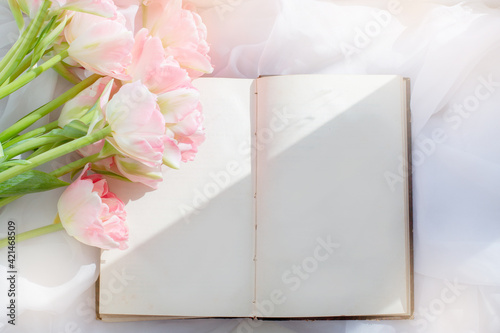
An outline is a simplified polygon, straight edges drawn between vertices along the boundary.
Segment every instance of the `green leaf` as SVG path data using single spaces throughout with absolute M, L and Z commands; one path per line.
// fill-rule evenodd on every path
M 0 197 L 5 197 L 45 191 L 69 185 L 69 183 L 63 181 L 49 174 L 36 170 L 30 170 L 0 183 Z
M 54 15 L 49 22 L 45 25 L 39 34 L 36 38 L 31 46 L 31 50 L 32 52 L 31 57 L 31 61 L 29 67 L 31 68 L 41 59 L 44 54 L 46 50 L 48 45 L 44 43 L 46 36 L 53 27 L 56 19 Z
M 44 135 L 44 136 L 48 137 L 57 136 L 64 138 L 74 139 L 82 137 L 86 135 L 88 130 L 88 125 L 78 120 L 73 120 L 62 128 L 55 129 Z
M 0 158 L 4 157 L 4 153 L 2 144 L 0 141 Z
M 55 15 L 40 34 L 38 41 L 34 47 L 32 59 L 30 67 L 37 63 L 41 59 L 45 52 L 54 42 L 58 38 L 62 32 L 67 22 L 67 16 L 65 16 L 63 20 L 54 28 L 55 22 Z
M 49 22 L 46 23 L 39 33 L 37 37 L 32 46 L 33 50 L 37 45 L 40 45 L 45 37 L 52 29 L 54 25 L 56 20 L 56 16 L 52 16 Z

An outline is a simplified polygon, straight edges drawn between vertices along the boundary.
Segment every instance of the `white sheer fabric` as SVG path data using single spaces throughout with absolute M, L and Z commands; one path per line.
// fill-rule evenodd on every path
M 296 321 L 250 325 L 239 320 L 214 320 L 168 321 L 107 324 L 94 320 L 93 284 L 98 274 L 98 251 L 85 246 L 60 233 L 24 242 L 18 249 L 18 315 L 16 328 L 7 323 L 6 310 L 0 310 L 0 332 L 135 332 L 142 329 L 151 332 L 260 332 L 445 332 L 482 333 L 500 331 L 500 122 L 500 13 L 498 1 L 425 1 L 393 0 L 389 1 L 211 0 L 195 0 L 208 29 L 215 70 L 213 76 L 228 77 L 253 77 L 270 74 L 323 73 L 384 74 L 401 74 L 411 78 L 412 84 L 415 268 L 416 313 L 414 321 Z M 47 194 L 28 196 L 1 210 L 0 219 L 15 218 L 19 232 L 52 222 L 59 191 L 53 191 Z M 0 102 L 0 128 L 4 128 L 15 119 L 51 98 L 56 85 L 54 73 L 47 73 L 17 94 Z M 17 29 L 4 2 L 0 9 L 0 51 L 3 55 Z M 6 252 L 2 249 L 0 256 L 0 304 L 6 304 Z M 6 227 L 0 227 L 0 238 L 6 234 Z

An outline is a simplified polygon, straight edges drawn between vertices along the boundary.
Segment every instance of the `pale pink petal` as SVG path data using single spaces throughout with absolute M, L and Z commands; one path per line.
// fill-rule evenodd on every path
M 87 229 L 97 229 L 101 226 L 99 218 L 101 207 L 101 199 L 97 193 L 92 192 L 93 185 L 91 180 L 77 180 L 70 185 L 63 193 L 60 198 L 58 204 L 58 211 L 61 222 L 68 233 L 70 235 L 87 244 L 93 240 L 86 239 Z
M 184 86 L 190 85 L 191 81 L 187 71 L 179 66 L 179 64 L 173 57 L 169 56 L 157 67 L 152 70 L 144 79 L 144 83 L 153 93 L 160 94 Z
M 204 130 L 200 130 L 188 137 L 183 137 L 179 139 L 178 145 L 181 152 L 182 162 L 193 161 L 198 151 L 198 147 L 204 142 L 205 138 Z
M 112 130 L 112 137 L 106 140 L 124 155 L 135 159 L 151 167 L 153 167 L 161 164 L 164 149 L 163 147 L 165 139 L 165 123 L 162 115 L 156 102 L 156 96 L 149 91 L 141 82 L 137 81 L 132 83 L 126 84 L 115 94 L 106 107 L 106 118 Z
M 124 26 L 127 20 L 119 13 L 117 13 L 116 17 L 111 18 L 107 18 L 96 15 L 89 14 L 80 12 L 67 11 L 71 19 L 64 29 L 64 37 L 67 43 L 71 43 L 79 36 L 86 31 L 92 26 L 100 24 L 104 22 L 114 22 Z
M 179 21 L 177 30 L 171 33 L 176 37 L 170 37 L 170 43 L 167 45 L 164 44 L 167 54 L 175 57 L 182 67 L 188 70 L 192 78 L 198 77 L 205 73 L 211 73 L 213 69 L 210 58 L 208 54 L 209 50 L 208 44 L 206 40 L 207 36 L 207 30 L 199 15 L 189 10 L 183 9 L 177 18 Z
M 127 157 L 116 155 L 94 163 L 93 162 L 92 170 L 103 171 L 107 171 L 126 178 L 133 182 L 141 183 L 155 189 L 162 180 L 162 175 L 161 166 L 150 167 L 145 165 L 142 163 Z
M 148 30 L 143 28 L 135 36 L 135 40 L 132 52 L 132 62 L 128 69 L 130 74 L 133 78 L 133 80 L 142 80 L 164 61 L 164 51 L 161 42 L 158 38 L 152 38 L 149 34 Z
M 180 63 L 183 68 L 185 68 L 190 77 L 194 79 L 199 77 L 206 73 L 211 73 L 213 70 L 210 58 L 206 55 L 194 49 L 189 49 L 173 48 L 173 47 L 166 50 L 167 54 L 172 56 Z
M 99 153 L 103 149 L 105 142 L 105 140 L 104 139 L 83 147 L 78 150 L 78 151 L 81 155 L 85 157 L 93 155 Z
M 167 124 L 167 131 L 172 138 L 176 140 L 179 149 L 181 154 L 181 160 L 185 162 L 193 160 L 198 150 L 198 146 L 204 142 L 205 136 L 203 125 L 203 116 L 201 112 L 201 105 L 199 102 L 196 109 L 179 122 L 175 124 Z
M 58 211 L 61 222 L 68 234 L 74 237 L 78 240 L 86 244 L 106 249 L 118 248 L 123 249 L 127 248 L 128 230 L 125 224 L 126 215 L 123 202 L 108 190 L 106 181 L 99 175 L 87 175 L 89 165 L 87 165 L 79 176 L 63 193 L 58 202 Z
M 168 166 L 175 169 L 179 169 L 180 168 L 181 156 L 181 150 L 180 150 L 176 140 L 169 138 L 166 141 L 164 150 L 163 159 L 163 163 Z
M 114 20 L 106 19 L 94 15 L 82 13 L 76 13 L 71 20 L 65 30 L 65 36 L 70 45 L 68 49 L 69 56 L 85 68 L 98 74 L 111 76 L 123 80 L 131 79 L 126 73 L 126 69 L 131 62 L 132 58 L 131 52 L 134 42 L 132 33 L 126 29 L 124 25 Z
M 182 120 L 197 108 L 199 101 L 199 93 L 197 89 L 193 87 L 183 87 L 158 95 L 158 104 L 163 115 L 166 123 L 176 123 Z
M 130 4 L 129 4 L 125 2 L 122 4 L 118 2 L 115 0 L 115 3 L 118 7 L 118 14 L 122 16 L 125 20 L 124 26 L 130 31 L 133 32 L 135 31 L 135 22 L 138 11 L 139 5 L 132 2 L 137 2 L 135 1 L 130 1 Z
M 148 87 L 151 92 L 158 94 L 174 89 L 180 86 L 189 85 L 191 81 L 186 70 L 182 69 L 173 57 L 165 57 L 165 52 L 160 39 L 156 37 L 150 37 L 147 29 L 143 28 L 135 35 L 135 41 L 132 53 L 132 63 L 127 70 L 133 81 L 140 80 Z
M 128 237 L 129 235 L 127 226 L 123 223 L 121 219 L 115 216 L 106 221 L 104 224 L 104 234 L 108 236 L 114 243 L 118 243 L 118 247 L 120 250 L 124 250 L 128 248 L 127 243 Z
M 105 77 L 99 79 L 92 85 L 81 92 L 76 96 L 65 104 L 58 119 L 58 126 L 63 127 L 74 120 L 78 120 L 90 110 L 102 95 L 101 103 L 106 103 L 109 98 L 110 91 L 106 91 L 104 95 L 105 89 L 108 84 L 112 79 L 111 77 Z M 110 86 L 107 90 L 111 90 Z
M 142 1 L 143 0 L 114 0 L 114 3 L 119 7 L 126 8 L 132 6 L 137 6 L 141 5 Z
M 193 134 L 199 130 L 202 126 L 203 118 L 201 111 L 201 105 L 198 103 L 198 107 L 186 116 L 179 122 L 173 125 L 169 125 L 168 128 L 175 133 L 176 137 L 181 136 L 189 136 Z
M 98 194 L 101 198 L 105 195 L 108 194 L 108 186 L 106 181 L 101 174 L 91 174 L 86 177 L 86 179 L 90 179 L 93 183 L 94 187 L 93 187 L 92 191 Z
M 113 156 L 100 160 L 92 163 L 92 170 L 96 170 L 97 172 L 102 171 L 110 171 L 115 173 L 119 173 L 115 165 Z
M 116 166 L 120 173 L 122 175 L 133 182 L 141 183 L 154 189 L 157 189 L 158 183 L 162 181 L 163 177 L 162 178 L 161 166 L 150 167 L 143 164 L 133 159 L 119 156 L 115 156 L 115 160 Z
M 208 55 L 209 47 L 206 41 L 207 35 L 206 27 L 201 20 L 200 16 L 190 10 L 182 8 L 182 0 L 163 1 L 157 0 L 147 1 L 142 8 L 142 26 L 146 27 L 152 35 L 160 38 L 167 55 L 173 56 L 179 63 L 181 67 L 187 70 L 192 78 L 198 77 L 205 73 L 211 73 L 213 69 Z

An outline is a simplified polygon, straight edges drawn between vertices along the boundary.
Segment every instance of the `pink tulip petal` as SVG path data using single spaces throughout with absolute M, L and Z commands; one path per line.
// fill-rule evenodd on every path
M 194 160 L 195 156 L 198 151 L 198 147 L 204 142 L 205 138 L 204 132 L 200 130 L 194 134 L 188 137 L 182 137 L 179 142 L 178 145 L 181 152 L 182 162 L 186 162 Z
M 117 168 L 122 175 L 133 182 L 141 183 L 154 189 L 157 189 L 158 183 L 162 181 L 163 177 L 162 178 L 161 166 L 149 167 L 133 159 L 125 157 L 116 156 L 115 161 Z
M 172 168 L 178 169 L 180 168 L 181 156 L 181 152 L 178 145 L 176 141 L 170 138 L 168 138 L 165 144 L 165 147 L 163 157 L 163 163 Z
M 79 120 L 96 102 L 100 98 L 104 91 L 107 85 L 112 78 L 110 77 L 101 78 L 89 87 L 84 90 L 65 104 L 62 110 L 58 120 L 58 126 L 63 127 L 69 123 L 74 120 Z M 105 101 L 109 98 L 109 93 L 100 100 Z
M 190 85 L 191 80 L 186 70 L 180 67 L 177 61 L 172 57 L 167 57 L 161 64 L 149 73 L 144 79 L 144 83 L 153 93 L 160 94 L 181 87 Z
M 92 144 L 85 146 L 77 151 L 81 154 L 81 155 L 85 157 L 93 155 L 98 153 L 103 149 L 105 142 L 105 140 L 103 139 Z
M 149 36 L 149 31 L 143 28 L 136 34 L 134 46 L 132 53 L 132 62 L 127 71 L 131 76 L 133 81 L 140 80 L 148 87 L 151 92 L 157 94 L 174 89 L 180 86 L 189 85 L 191 81 L 186 71 L 180 67 L 177 61 L 172 57 L 166 58 L 162 43 L 159 38 Z
M 182 8 L 182 0 L 176 0 L 167 1 L 157 0 L 151 0 L 146 2 L 142 8 L 141 22 L 143 26 L 149 30 L 152 36 L 159 37 L 168 56 L 173 56 L 179 63 L 181 67 L 188 70 L 189 75 L 193 78 L 201 76 L 204 73 L 210 73 L 213 71 L 208 54 L 209 47 L 206 41 L 207 33 L 206 27 L 203 23 L 199 15 L 185 8 Z
M 76 13 L 71 20 L 65 30 L 65 36 L 70 45 L 68 49 L 69 56 L 80 64 L 85 68 L 96 73 L 103 75 L 108 75 L 123 80 L 131 79 L 126 73 L 126 68 L 131 62 L 132 57 L 131 52 L 134 42 L 132 33 L 126 29 L 124 25 L 116 20 L 107 19 L 94 15 L 82 13 Z
M 123 202 L 108 190 L 107 184 L 101 175 L 87 175 L 89 165 L 87 165 L 79 176 L 63 193 L 58 202 L 58 210 L 60 219 L 63 226 L 69 235 L 86 244 L 106 249 L 118 248 L 123 249 L 127 247 L 126 242 L 128 238 L 128 230 L 125 224 L 126 215 Z
M 176 137 L 181 136 L 189 136 L 193 134 L 201 128 L 203 120 L 203 117 L 201 113 L 201 104 L 198 104 L 197 108 L 190 113 L 186 116 L 179 122 L 173 125 L 169 125 L 168 128 L 175 133 Z
M 166 123 L 176 123 L 182 120 L 197 108 L 199 101 L 199 91 L 193 87 L 186 87 L 177 89 L 158 95 L 158 103 Z
M 106 107 L 106 118 L 112 130 L 112 138 L 108 138 L 108 142 L 114 146 L 118 151 L 147 165 L 153 167 L 161 164 L 163 154 L 165 137 L 165 123 L 162 115 L 156 102 L 156 96 L 150 92 L 141 82 L 137 81 L 125 85 L 115 94 Z

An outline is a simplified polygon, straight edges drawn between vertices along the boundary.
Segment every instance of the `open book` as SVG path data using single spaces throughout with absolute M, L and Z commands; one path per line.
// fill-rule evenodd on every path
M 409 104 L 409 81 L 399 76 L 315 75 L 291 75 L 243 79 L 201 78 L 193 81 L 200 91 L 205 115 L 206 139 L 194 161 L 183 165 L 181 170 L 166 170 L 164 181 L 156 191 L 148 191 L 137 184 L 111 183 L 110 187 L 126 204 L 130 234 L 130 249 L 123 251 L 103 251 L 98 289 L 98 317 L 107 321 L 213 317 L 237 317 L 289 319 L 308 318 L 410 318 L 413 312 L 412 237 Z

